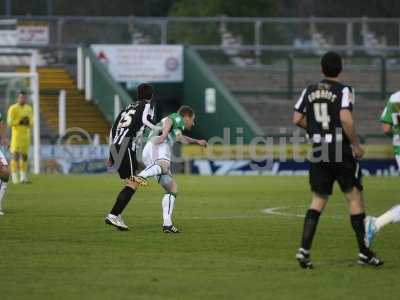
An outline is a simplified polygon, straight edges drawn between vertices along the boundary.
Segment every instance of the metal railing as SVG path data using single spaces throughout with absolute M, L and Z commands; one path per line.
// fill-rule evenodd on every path
M 400 18 L 389 19 L 385 18 L 252 18 L 218 16 L 214 17 L 168 17 L 164 18 L 142 17 L 83 17 L 69 16 L 55 17 L 13 16 L 18 22 L 48 24 L 50 40 L 49 45 L 40 47 L 50 63 L 76 64 L 76 47 L 83 44 L 108 43 L 189 44 L 200 53 L 203 59 L 210 65 L 243 66 L 247 68 L 253 67 L 268 70 L 279 69 L 276 73 L 281 72 L 280 82 L 285 82 L 287 86 L 273 86 L 269 91 L 267 85 L 265 91 L 269 93 L 283 93 L 290 97 L 304 85 L 298 83 L 302 68 L 307 68 L 307 63 L 302 66 L 298 63 L 299 57 L 307 56 L 316 57 L 329 49 L 338 51 L 351 58 L 367 58 L 372 61 L 367 68 L 375 76 L 373 86 L 360 87 L 361 93 L 372 93 L 383 99 L 397 87 L 397 74 L 400 69 Z M 257 93 L 262 91 L 254 89 L 236 91 L 244 93 Z M 361 68 L 350 66 L 357 72 Z M 314 64 L 314 68 L 319 69 L 318 64 Z
M 25 22 L 36 21 L 46 22 L 50 29 L 50 47 L 73 47 L 82 43 L 123 43 L 142 42 L 156 44 L 189 44 L 200 50 L 218 50 L 231 45 L 221 45 L 223 34 L 239 42 L 234 46 L 243 51 L 252 51 L 255 56 L 260 56 L 262 51 L 313 51 L 317 52 L 326 48 L 343 51 L 350 55 L 360 51 L 378 54 L 382 52 L 398 52 L 400 43 L 400 18 L 389 19 L 383 18 L 322 18 L 313 17 L 305 18 L 252 18 L 219 16 L 215 17 L 167 17 L 163 18 L 145 17 L 79 17 L 71 16 L 55 17 L 13 16 L 16 20 Z
M 322 78 L 320 63 L 320 58 L 316 57 L 293 55 L 288 55 L 268 65 L 240 67 L 231 65 L 213 65 L 212 68 L 225 83 L 233 94 L 240 96 L 263 96 L 261 95 L 277 96 L 291 99 L 299 94 L 308 85 Z M 355 88 L 357 95 L 361 95 L 366 96 L 370 99 L 387 99 L 388 95 L 400 89 L 400 72 L 399 57 L 369 56 L 370 57 L 345 58 L 344 69 L 340 79 L 351 85 Z M 250 101 L 253 102 L 257 101 L 256 97 Z

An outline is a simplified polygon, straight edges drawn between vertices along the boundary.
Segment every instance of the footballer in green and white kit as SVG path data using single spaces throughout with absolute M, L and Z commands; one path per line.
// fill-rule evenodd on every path
M 145 165 L 148 166 L 152 163 L 157 160 L 164 160 L 171 161 L 171 149 L 174 143 L 176 142 L 177 136 L 181 135 L 185 128 L 184 118 L 180 114 L 176 113 L 173 113 L 162 119 L 156 126 L 160 129 L 152 130 L 147 138 L 147 142 L 143 150 L 142 158 Z M 161 136 L 164 125 L 171 120 L 172 122 L 170 131 L 165 140 L 160 143 L 157 143 L 157 139 Z
M 163 231 L 166 233 L 179 233 L 179 230 L 173 225 L 172 216 L 175 201 L 178 191 L 178 187 L 176 182 L 172 176 L 170 169 L 171 161 L 171 155 L 172 147 L 175 142 L 179 142 L 185 144 L 197 144 L 201 146 L 206 146 L 207 142 L 204 140 L 197 140 L 183 135 L 183 130 L 189 130 L 194 126 L 195 114 L 192 108 L 188 106 L 182 106 L 177 113 L 173 113 L 162 119 L 158 125 L 159 129 L 152 130 L 149 135 L 145 146 L 142 153 L 142 160 L 146 168 L 134 177 L 135 181 L 144 186 L 148 185 L 148 177 L 155 177 L 166 192 L 162 199 L 163 221 Z
M 394 151 L 399 170 L 400 170 L 400 91 L 391 95 L 384 109 L 380 119 L 384 133 L 392 138 L 393 140 Z M 365 225 L 365 236 L 364 241 L 366 246 L 370 247 L 376 234 L 384 227 L 389 224 L 400 223 L 400 205 L 399 203 L 378 217 L 368 216 L 364 219 Z
M 400 171 L 400 91 L 391 95 L 385 107 L 380 119 L 385 134 L 391 137 L 393 141 L 394 151 L 398 166 Z

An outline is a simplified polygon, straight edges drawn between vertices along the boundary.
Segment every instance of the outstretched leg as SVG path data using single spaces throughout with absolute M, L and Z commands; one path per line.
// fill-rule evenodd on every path
M 166 143 L 158 144 L 154 144 L 151 142 L 147 142 L 143 150 L 142 154 L 142 158 L 146 168 L 142 171 L 136 176 L 133 178 L 142 186 L 147 186 L 149 177 L 159 176 L 163 174 L 168 174 L 170 169 L 171 151 L 170 146 Z
M 366 241 L 367 246 L 371 246 L 374 238 L 377 233 L 384 227 L 389 224 L 394 223 L 399 223 L 400 221 L 400 205 L 396 205 L 381 215 L 377 217 L 368 216 L 365 221 Z
M 400 221 L 400 205 L 396 205 L 386 212 L 380 216 L 376 218 L 375 224 L 377 228 L 377 232 L 378 231 L 385 226 L 391 223 L 399 223 Z

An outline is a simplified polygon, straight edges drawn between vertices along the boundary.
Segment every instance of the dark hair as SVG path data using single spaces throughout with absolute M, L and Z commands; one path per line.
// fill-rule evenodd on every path
M 20 90 L 18 94 L 20 95 L 27 96 L 27 92 L 23 90 Z
M 184 105 L 179 108 L 178 113 L 183 116 L 185 116 L 192 117 L 195 113 L 193 109 L 189 106 L 186 106 Z
M 139 100 L 143 100 L 148 101 L 152 100 L 153 96 L 153 87 L 149 84 L 145 83 L 141 83 L 137 88 L 137 99 Z
M 327 77 L 336 77 L 341 73 L 342 69 L 342 59 L 340 55 L 334 52 L 331 52 L 331 51 L 324 54 L 321 60 L 321 65 L 323 74 Z

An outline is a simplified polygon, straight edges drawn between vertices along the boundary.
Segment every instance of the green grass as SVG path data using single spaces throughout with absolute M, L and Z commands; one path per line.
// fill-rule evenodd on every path
M 375 248 L 387 263 L 380 269 L 360 267 L 355 262 L 357 250 L 354 237 L 350 227 L 345 203 L 338 190 L 330 201 L 325 215 L 321 220 L 313 251 L 315 269 L 311 271 L 300 270 L 294 258 L 302 226 L 302 218 L 266 215 L 260 211 L 268 207 L 286 206 L 285 213 L 304 213 L 310 197 L 306 177 L 177 177 L 180 187 L 175 213 L 175 224 L 184 232 L 179 235 L 166 235 L 161 232 L 161 189 L 155 184 L 138 192 L 126 211 L 125 222 L 132 227 L 130 232 L 119 232 L 104 224 L 103 217 L 110 208 L 121 185 L 115 176 L 52 176 L 33 177 L 33 185 L 10 185 L 5 203 L 6 215 L 0 218 L 0 299 L 307 299 L 398 299 L 400 294 L 400 238 L 400 225 L 392 225 L 385 228 L 377 238 Z M 378 214 L 399 201 L 399 178 L 366 178 L 365 183 L 368 212 Z

